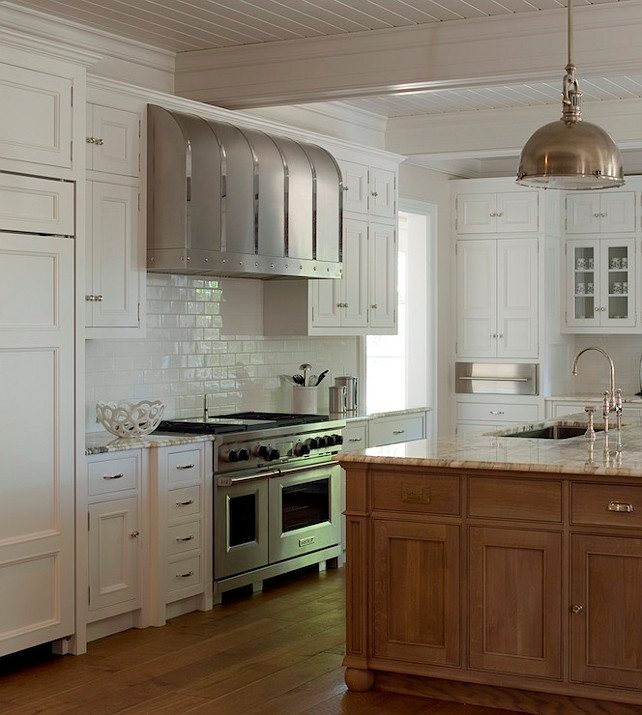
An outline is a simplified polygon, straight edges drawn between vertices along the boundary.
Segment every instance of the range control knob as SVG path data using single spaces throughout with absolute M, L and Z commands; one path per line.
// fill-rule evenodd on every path
M 269 454 L 268 447 L 264 445 L 260 445 L 253 449 L 253 454 L 258 457 L 263 459 L 267 459 Z
M 297 443 L 293 449 L 293 454 L 296 456 L 304 456 L 310 453 L 310 448 L 307 444 L 303 443 Z
M 323 436 L 317 439 L 318 445 L 320 448 L 324 448 L 328 446 L 328 444 L 327 437 Z
M 225 462 L 230 463 L 234 463 L 239 461 L 239 456 L 236 450 L 221 451 L 220 458 Z
M 333 435 L 335 441 L 334 442 L 335 445 L 342 445 L 343 443 L 343 436 L 339 434 L 334 434 L 336 435 Z
M 248 461 L 250 455 L 248 450 L 244 448 L 242 448 L 238 450 L 238 461 Z
M 276 449 L 271 447 L 268 451 L 268 455 L 267 457 L 268 461 L 271 461 L 276 460 L 280 458 L 280 452 Z
M 319 445 L 317 439 L 315 438 L 310 438 L 305 441 L 305 443 L 309 448 L 310 450 L 317 449 Z
M 327 446 L 330 447 L 335 445 L 336 441 L 336 435 L 328 435 L 326 439 Z

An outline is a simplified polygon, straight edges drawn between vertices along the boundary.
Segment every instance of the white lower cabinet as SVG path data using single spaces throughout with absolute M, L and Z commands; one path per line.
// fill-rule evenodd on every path
M 207 554 L 212 555 L 211 492 L 211 442 L 155 448 L 150 455 L 150 506 L 153 535 L 150 563 L 151 575 L 151 617 L 153 625 L 163 625 L 168 617 L 197 609 L 204 610 L 212 607 L 212 571 Z
M 535 402 L 511 401 L 499 398 L 497 400 L 475 401 L 457 400 L 456 405 L 456 417 L 457 425 L 456 430 L 459 435 L 467 432 L 484 431 L 492 431 L 507 427 L 511 425 L 538 421 L 542 418 L 540 406 Z
M 141 570 L 143 563 L 143 546 L 148 540 L 148 534 L 143 533 L 141 496 L 142 482 L 142 450 L 131 450 L 117 453 L 102 454 L 88 457 L 87 474 L 88 513 L 89 599 L 88 622 L 93 622 L 136 611 L 141 608 Z

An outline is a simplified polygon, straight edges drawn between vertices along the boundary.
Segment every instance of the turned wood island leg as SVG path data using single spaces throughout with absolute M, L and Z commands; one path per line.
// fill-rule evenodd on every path
M 351 691 L 358 692 L 364 692 L 370 690 L 374 684 L 374 674 L 372 671 L 347 667 L 345 673 L 344 678 L 347 686 Z

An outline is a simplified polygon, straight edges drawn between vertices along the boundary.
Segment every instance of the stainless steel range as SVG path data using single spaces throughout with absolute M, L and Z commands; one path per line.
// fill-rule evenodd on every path
M 341 469 L 333 457 L 341 449 L 344 420 L 331 420 L 321 415 L 282 414 L 247 412 L 228 415 L 162 422 L 158 431 L 164 431 L 214 434 L 213 514 L 214 518 L 214 601 L 219 602 L 223 592 L 248 584 L 260 591 L 264 579 L 317 563 L 324 569 L 328 560 L 337 560 L 341 555 Z

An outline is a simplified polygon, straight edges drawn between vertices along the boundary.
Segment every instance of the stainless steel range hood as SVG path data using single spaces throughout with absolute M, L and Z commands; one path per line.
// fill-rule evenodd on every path
M 218 276 L 339 278 L 342 273 L 342 184 L 340 170 L 334 158 L 321 147 L 262 132 L 148 105 L 148 271 Z

